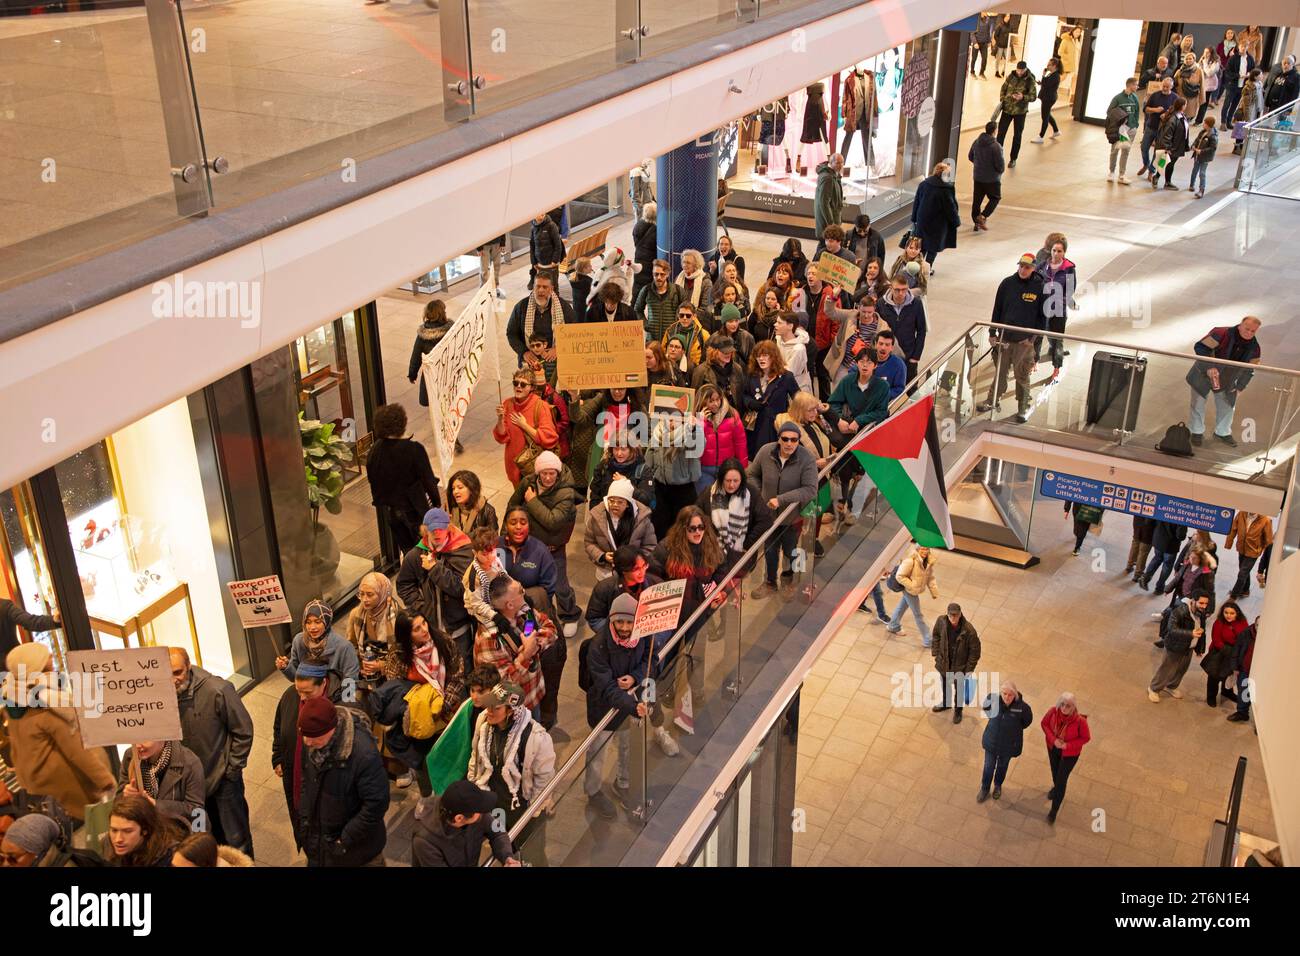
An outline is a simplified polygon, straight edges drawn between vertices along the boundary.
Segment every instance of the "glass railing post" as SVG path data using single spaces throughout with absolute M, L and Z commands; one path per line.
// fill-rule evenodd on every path
M 478 78 L 473 74 L 469 14 L 469 0 L 442 0 L 439 11 L 439 23 L 443 93 L 442 97 L 444 118 L 447 122 L 459 122 L 470 118 L 475 112 L 474 95 Z
M 760 4 L 760 0 L 735 0 L 735 8 L 738 21 L 745 23 L 750 23 L 755 22 L 761 17 Z
M 641 0 L 615 0 L 615 51 L 617 63 L 630 63 L 638 61 L 642 54 L 642 39 L 646 36 L 648 31 L 643 21 L 641 6 Z
M 632 752 L 629 756 L 636 804 L 629 811 L 632 818 L 643 824 L 648 817 L 650 805 L 648 793 L 649 747 L 651 732 L 651 721 L 648 717 L 636 720 L 630 734 L 631 739 L 630 746 Z M 654 708 L 655 704 L 650 702 L 649 707 Z
M 206 212 L 212 205 L 208 166 L 202 143 L 181 10 L 178 0 L 145 0 L 146 11 L 167 141 L 177 211 L 180 216 L 187 217 Z
M 1136 350 L 1128 362 L 1128 380 L 1124 398 L 1123 414 L 1117 428 L 1113 429 L 1116 444 L 1123 445 L 1127 437 L 1133 433 L 1134 429 L 1130 427 L 1130 415 L 1136 416 L 1133 406 L 1134 391 L 1138 368 L 1145 361 Z

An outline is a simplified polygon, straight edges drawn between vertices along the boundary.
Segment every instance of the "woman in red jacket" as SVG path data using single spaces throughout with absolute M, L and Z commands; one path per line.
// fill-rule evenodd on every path
M 736 457 L 747 467 L 749 462 L 746 444 L 746 435 L 742 419 L 738 413 L 728 402 L 719 388 L 710 383 L 699 386 L 696 397 L 696 406 L 700 411 L 704 437 L 704 447 L 701 459 L 701 476 L 696 482 L 697 494 L 712 485 L 717 475 L 718 466 L 729 458 Z
M 1047 797 L 1053 802 L 1046 820 L 1054 824 L 1066 791 L 1067 781 L 1078 759 L 1083 747 L 1091 738 L 1086 716 L 1078 712 L 1075 694 L 1066 691 L 1059 698 L 1055 706 L 1047 711 L 1040 724 L 1045 734 L 1049 760 L 1052 772 L 1053 786 Z
M 1239 637 L 1249 626 L 1237 603 L 1229 600 L 1222 605 L 1211 629 L 1211 642 L 1209 650 L 1201 661 L 1201 666 L 1207 675 L 1207 705 L 1217 707 L 1219 694 L 1230 700 L 1236 700 L 1238 695 L 1224 687 L 1224 682 L 1234 671 L 1235 646 Z

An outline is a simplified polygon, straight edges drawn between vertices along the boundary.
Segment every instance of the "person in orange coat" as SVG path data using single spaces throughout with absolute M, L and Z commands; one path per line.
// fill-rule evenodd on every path
M 1091 738 L 1086 716 L 1079 713 L 1074 693 L 1066 692 L 1061 694 L 1055 706 L 1048 710 L 1040 724 L 1045 734 L 1049 760 L 1052 772 L 1053 787 L 1047 796 L 1052 802 L 1047 821 L 1054 824 L 1066 791 L 1066 784 L 1084 746 Z
M 505 446 L 504 456 L 506 473 L 515 488 L 519 485 L 523 476 L 517 463 L 518 456 L 527 448 L 530 441 L 539 450 L 554 449 L 558 443 L 558 434 L 555 427 L 551 407 L 534 393 L 531 374 L 521 369 L 513 376 L 513 398 L 505 400 L 498 409 L 497 420 L 492 430 L 493 439 Z

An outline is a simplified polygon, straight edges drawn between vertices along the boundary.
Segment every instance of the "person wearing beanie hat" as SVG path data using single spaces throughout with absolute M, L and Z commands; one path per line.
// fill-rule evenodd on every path
M 307 603 L 302 615 L 302 630 L 294 637 L 289 654 L 277 656 L 276 667 L 292 682 L 300 665 L 309 660 L 324 664 L 326 669 L 337 672 L 341 680 L 355 682 L 359 677 L 359 658 L 356 648 L 347 640 L 332 629 L 333 607 L 318 598 Z
M 583 787 L 590 807 L 601 817 L 611 820 L 617 816 L 617 810 L 603 788 L 609 736 L 617 734 L 617 760 L 614 784 L 615 793 L 629 811 L 637 806 L 632 796 L 641 788 L 633 789 L 629 763 L 632 724 L 626 719 L 650 717 L 655 735 L 666 755 L 674 756 L 681 751 L 664 726 L 664 715 L 657 701 L 648 704 L 643 700 L 645 679 L 659 677 L 657 650 L 671 636 L 671 632 L 664 632 L 647 639 L 633 636 L 638 600 L 631 594 L 621 593 L 610 604 L 608 620 L 584 648 L 588 725 L 595 728 L 611 708 L 617 715 L 598 735 L 587 753 Z
M 777 440 L 759 448 L 747 470 L 747 475 L 760 490 L 761 499 L 757 506 L 767 508 L 774 524 L 779 523 L 780 530 L 769 539 L 765 555 L 765 581 L 750 594 L 755 598 L 763 598 L 777 590 L 777 572 L 781 553 L 786 556 L 787 568 L 782 574 L 782 591 L 787 596 L 793 595 L 793 572 L 790 567 L 798 539 L 799 513 L 803 506 L 815 498 L 817 491 L 817 470 L 815 457 L 802 445 L 801 427 L 788 419 L 777 432 Z M 782 514 L 792 504 L 788 514 Z
M 734 343 L 737 363 L 743 371 L 747 366 L 749 358 L 755 344 L 754 337 L 745 326 L 745 315 L 747 311 L 736 305 L 729 303 L 723 306 L 720 318 L 719 333 L 730 337 Z M 733 287 L 729 286 L 724 290 L 724 296 L 733 291 Z M 742 389 L 744 377 L 742 373 Z
M 330 669 L 329 665 L 307 659 L 298 663 L 292 682 L 281 695 L 274 716 L 271 743 L 271 763 L 276 776 L 281 780 L 290 814 L 292 817 L 295 759 L 301 749 L 301 736 L 298 731 L 298 720 L 302 703 L 316 697 L 326 697 L 338 704 L 345 700 L 356 701 L 356 681 L 344 685 L 337 672 Z M 301 765 L 297 766 L 299 786 L 301 782 Z
M 394 582 L 397 594 L 406 608 L 424 615 L 431 627 L 438 627 L 453 639 L 464 661 L 471 658 L 473 637 L 470 614 L 464 602 L 464 577 L 473 559 L 473 550 L 469 536 L 453 525 L 447 512 L 440 508 L 433 508 L 426 513 L 421 524 L 419 544 L 405 554 Z
M 42 813 L 29 813 L 14 820 L 0 841 L 0 866 L 24 868 L 75 865 L 68 863 L 68 854 L 63 851 L 64 840 L 62 830 L 56 821 Z
M 61 628 L 61 619 L 57 611 L 50 615 L 35 615 L 27 612 L 7 598 L 0 598 L 0 660 L 3 660 L 10 650 L 19 645 L 17 626 L 27 630 L 30 635 Z
M 114 790 L 115 782 L 104 747 L 86 748 L 81 742 L 76 711 L 70 696 L 61 690 L 56 676 L 52 671 L 51 651 L 42 644 L 33 642 L 18 645 L 7 654 L 5 664 L 8 671 L 2 691 L 7 717 L 7 730 L 12 766 L 19 784 L 32 796 L 49 796 L 58 801 L 69 815 L 78 820 L 83 819 L 85 805 L 97 802 Z
M 372 865 L 381 858 L 387 839 L 384 817 L 390 802 L 389 782 L 377 746 L 364 718 L 352 708 L 338 707 L 324 695 L 303 701 L 297 717 L 298 740 L 285 765 L 285 777 L 289 782 L 290 807 L 296 844 L 306 856 L 308 867 L 350 867 Z
M 630 545 L 648 560 L 658 540 L 652 521 L 651 511 L 635 499 L 635 488 L 626 478 L 617 478 L 610 483 L 609 490 L 603 500 L 588 511 L 584 533 L 584 548 L 590 560 L 596 565 L 598 577 L 602 579 L 610 575 L 616 550 L 621 546 Z
M 572 473 L 555 453 L 544 452 L 537 457 L 533 475 L 526 477 L 511 495 L 505 514 L 522 507 L 527 513 L 530 533 L 549 552 L 555 568 L 555 582 L 550 594 L 565 637 L 576 636 L 581 611 L 567 573 L 567 546 L 576 524 L 577 506 L 583 496 Z
M 947 613 L 936 621 L 930 635 L 922 634 L 923 639 L 928 637 L 935 668 L 941 679 L 943 689 L 941 702 L 931 709 L 936 713 L 944 712 L 952 706 L 954 710 L 953 723 L 960 723 L 967 694 L 966 676 L 976 669 L 981 655 L 981 643 L 975 628 L 964 616 L 960 605 L 953 601 L 947 608 Z
M 534 719 L 526 705 L 522 687 L 504 679 L 490 691 L 475 726 L 466 778 L 480 789 L 496 795 L 496 808 L 504 811 L 506 830 L 513 828 L 525 814 L 533 801 L 555 776 L 555 755 L 552 737 Z M 531 818 L 517 839 L 525 860 L 534 865 L 545 865 L 545 813 Z

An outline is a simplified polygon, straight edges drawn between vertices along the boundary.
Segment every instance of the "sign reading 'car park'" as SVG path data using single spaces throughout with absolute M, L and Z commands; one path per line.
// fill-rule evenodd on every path
M 1044 496 L 1096 506 L 1108 510 L 1143 516 L 1211 532 L 1225 534 L 1229 531 L 1234 513 L 1233 509 L 1198 501 L 1161 494 L 1130 486 L 1114 484 L 1078 476 L 1045 470 L 1040 481 L 1040 490 Z

